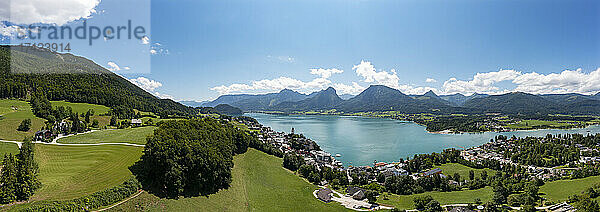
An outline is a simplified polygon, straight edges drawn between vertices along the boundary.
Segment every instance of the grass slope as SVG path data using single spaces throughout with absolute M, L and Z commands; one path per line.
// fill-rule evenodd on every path
M 281 167 L 282 159 L 267 155 L 255 149 L 249 149 L 247 153 L 234 157 L 233 180 L 230 188 L 206 197 L 182 198 L 177 200 L 167 199 L 161 199 L 150 194 L 145 193 L 119 206 L 112 209 L 112 211 L 224 211 L 342 211 L 346 209 L 337 203 L 324 203 L 314 198 L 312 192 L 317 188 Z
M 567 200 L 568 196 L 576 194 L 580 194 L 586 189 L 596 184 L 600 183 L 600 176 L 594 176 L 590 177 L 581 179 L 569 180 L 565 180 L 549 182 L 544 185 L 540 187 L 540 193 L 546 194 L 542 196 L 554 202 Z
M 99 128 L 102 128 L 108 125 L 111 117 L 103 115 L 103 114 L 107 114 L 109 112 L 110 108 L 102 105 L 91 104 L 85 103 L 74 103 L 63 101 L 51 101 L 52 106 L 53 108 L 61 106 L 66 107 L 71 107 L 73 112 L 75 112 L 80 114 L 84 114 L 90 109 L 94 110 L 94 115 L 90 117 L 90 121 L 95 119 L 99 121 Z
M 407 195 L 402 195 L 388 194 L 388 200 L 384 200 L 383 195 L 378 196 L 378 202 L 384 204 L 388 205 L 392 205 L 400 209 L 414 209 L 414 204 L 413 199 L 418 196 L 430 195 L 442 205 L 464 203 L 473 203 L 476 198 L 481 199 L 483 203 L 492 199 L 493 193 L 492 188 L 488 186 L 484 188 L 476 190 L 468 190 L 449 192 L 427 192 L 419 194 Z
M 41 129 L 44 125 L 44 120 L 40 118 L 35 117 L 32 112 L 30 106 L 28 102 L 18 100 L 14 100 L 2 99 L 0 102 L 0 139 L 7 140 L 21 141 L 27 136 L 33 136 L 35 132 Z M 32 119 L 32 124 L 30 130 L 26 132 L 17 131 L 16 129 L 24 119 Z M 17 109 L 18 110 L 13 110 L 13 107 Z
M 110 108 L 102 105 L 91 104 L 85 103 L 74 103 L 63 101 L 51 101 L 52 107 L 57 107 L 61 106 L 66 107 L 71 107 L 73 112 L 80 113 L 85 113 L 90 109 L 94 110 L 94 114 L 97 115 L 104 114 L 109 112 Z
M 59 139 L 57 142 L 62 143 L 124 143 L 145 144 L 147 136 L 151 135 L 156 127 L 149 126 L 147 127 L 142 127 L 121 129 L 109 130 L 104 130 L 88 133 L 71 136 Z
M 443 174 L 447 176 L 454 176 L 454 173 L 459 173 L 461 177 L 461 179 L 469 179 L 469 174 L 470 170 L 474 170 L 475 177 L 480 177 L 482 172 L 485 170 L 486 171 L 488 176 L 492 176 L 495 175 L 496 171 L 488 168 L 482 169 L 477 169 L 465 166 L 461 164 L 455 163 L 448 163 L 440 166 L 436 166 L 433 168 L 439 168 L 443 170 Z
M 10 153 L 11 153 L 14 155 L 18 153 L 19 152 L 17 144 L 13 143 L 8 143 L 0 142 L 0 162 L 3 161 L 4 155 Z
M 118 185 L 127 179 L 132 174 L 127 168 L 140 158 L 143 148 L 118 145 L 86 146 L 66 146 L 46 145 L 36 144 L 36 159 L 39 164 L 39 178 L 42 184 L 42 188 L 37 191 L 31 199 L 35 201 L 40 200 L 58 200 L 71 199 L 95 192 Z

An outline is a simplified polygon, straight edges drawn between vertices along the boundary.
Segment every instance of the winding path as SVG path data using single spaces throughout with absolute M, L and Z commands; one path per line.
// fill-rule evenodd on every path
M 58 137 L 49 143 L 38 141 L 32 142 L 32 143 L 48 145 L 68 146 L 91 146 L 110 145 L 121 145 L 138 147 L 142 147 L 146 146 L 141 144 L 125 143 L 104 143 L 78 144 L 58 143 L 57 140 L 59 139 Z M 9 143 L 13 143 L 17 144 L 19 148 L 20 148 L 23 142 L 15 141 L 4 140 L 0 140 L 0 142 Z M 63 136 L 59 138 L 69 137 L 67 136 Z M 84 134 L 82 133 L 78 133 L 80 134 L 75 134 L 77 135 Z

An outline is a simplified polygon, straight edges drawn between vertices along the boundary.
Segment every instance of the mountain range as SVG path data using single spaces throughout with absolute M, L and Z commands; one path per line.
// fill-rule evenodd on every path
M 520 92 L 515 92 L 498 95 L 476 94 L 466 96 L 461 94 L 443 95 L 437 95 L 433 91 L 429 91 L 422 95 L 407 95 L 396 89 L 381 85 L 372 85 L 359 94 L 346 100 L 337 95 L 336 90 L 332 87 L 307 95 L 286 89 L 278 93 L 255 95 L 246 94 L 221 96 L 214 101 L 202 105 L 207 106 L 222 104 L 228 104 L 239 108 L 245 111 L 281 111 L 285 112 L 304 111 L 318 111 L 334 109 L 338 111 L 349 112 L 382 111 L 398 111 L 406 113 L 436 113 L 447 114 L 454 113 L 473 114 L 492 113 L 515 114 L 567 114 L 596 115 L 600 114 L 600 93 L 593 95 L 586 95 L 573 93 L 569 94 L 551 94 L 537 95 Z

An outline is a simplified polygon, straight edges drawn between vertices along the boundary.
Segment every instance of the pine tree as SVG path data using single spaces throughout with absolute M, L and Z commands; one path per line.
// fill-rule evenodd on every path
M 13 202 L 17 200 L 16 192 L 17 180 L 17 174 L 15 157 L 11 154 L 5 154 L 4 159 L 2 163 L 2 171 L 0 177 L 0 192 L 0 204 L 5 204 Z
M 38 165 L 34 159 L 34 145 L 30 140 L 26 139 L 23 143 L 21 147 L 20 151 L 17 155 L 16 171 L 17 171 L 17 184 L 16 192 L 17 200 L 26 200 L 42 185 L 37 178 L 38 172 Z

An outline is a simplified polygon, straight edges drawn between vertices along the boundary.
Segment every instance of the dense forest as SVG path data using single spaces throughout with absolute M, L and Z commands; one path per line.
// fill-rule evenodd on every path
M 162 122 L 154 132 L 153 136 L 149 137 L 140 160 L 130 168 L 142 185 L 144 189 L 161 197 L 176 198 L 180 196 L 189 196 L 208 195 L 229 187 L 232 179 L 231 170 L 233 166 L 233 155 L 246 152 L 253 139 L 244 131 L 238 129 L 226 121 L 221 121 L 209 118 Z
M 39 49 L 28 47 L 0 46 L 0 98 L 16 98 L 27 99 L 32 93 L 43 93 L 50 100 L 63 100 L 71 102 L 79 102 L 104 105 L 110 107 L 123 106 L 144 111 L 177 115 L 194 115 L 194 109 L 168 99 L 160 99 L 138 87 L 127 80 L 101 67 L 89 60 L 68 54 L 61 54 Z

